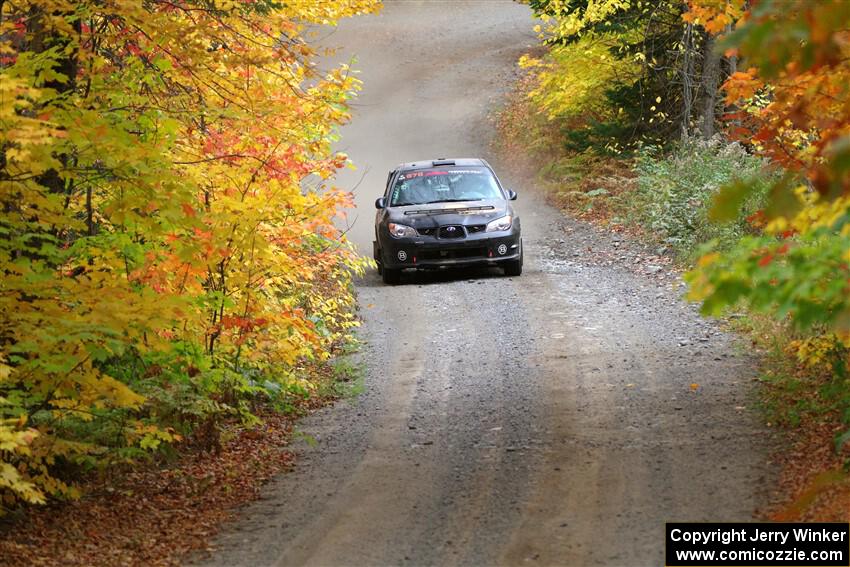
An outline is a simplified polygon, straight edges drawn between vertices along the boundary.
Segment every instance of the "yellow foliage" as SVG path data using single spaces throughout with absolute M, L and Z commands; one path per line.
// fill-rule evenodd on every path
M 831 373 L 835 370 L 836 354 L 841 352 L 842 342 L 837 335 L 831 333 L 792 341 L 785 346 L 785 351 L 792 356 L 801 364 L 809 370 L 820 371 Z
M 543 17 L 548 24 L 545 33 L 560 37 L 570 37 L 581 34 L 585 29 L 610 18 L 619 12 L 640 4 L 641 0 L 589 0 L 583 10 L 572 9 L 575 3 L 571 0 L 549 0 L 547 7 L 548 13 L 565 13 L 567 16 L 556 18 Z
M 634 81 L 640 69 L 639 62 L 611 57 L 610 48 L 622 40 L 612 34 L 606 35 L 585 34 L 578 41 L 566 45 L 553 47 L 545 61 L 526 57 L 520 60 L 520 66 L 536 69 L 536 86 L 529 94 L 536 107 L 544 110 L 550 120 L 555 118 L 592 117 L 598 120 L 612 117 L 614 111 L 603 95 L 613 83 Z
M 104 453 L 96 424 L 109 424 L 126 445 L 151 450 L 180 437 L 160 423 L 148 390 L 166 398 L 188 384 L 214 408 L 216 381 L 196 374 L 226 370 L 247 383 L 254 373 L 285 377 L 303 358 L 324 359 L 353 325 L 351 277 L 365 266 L 333 224 L 338 212 L 351 205 L 351 196 L 329 182 L 348 158 L 331 150 L 335 129 L 350 118 L 346 104 L 360 84 L 347 64 L 320 75 L 312 63 L 314 51 L 301 35 L 307 25 L 334 25 L 339 18 L 378 10 L 377 0 L 296 1 L 279 3 L 221 0 L 205 3 L 115 0 L 26 0 L 2 5 L 0 24 L 0 147 L 4 153 L 0 162 L 0 267 L 4 274 L 0 295 L 0 394 L 10 401 L 0 408 L 0 418 L 29 418 L 38 435 L 34 444 L 19 443 L 27 434 L 22 425 L 3 425 L 1 492 L 35 502 L 50 494 L 72 498 L 77 491 L 49 475 L 55 460 Z M 146 430 L 135 427 L 143 416 Z
M 3 461 L 25 457 L 33 455 L 29 446 L 39 433 L 31 428 L 23 428 L 19 420 L 12 420 L 8 419 L 0 422 L 0 454 L 4 455 Z M 45 503 L 44 493 L 35 484 L 22 475 L 20 470 L 9 462 L 0 462 L 0 490 L 4 490 L 18 498 L 30 503 Z M 4 400 L 0 399 L 0 403 L 9 403 Z

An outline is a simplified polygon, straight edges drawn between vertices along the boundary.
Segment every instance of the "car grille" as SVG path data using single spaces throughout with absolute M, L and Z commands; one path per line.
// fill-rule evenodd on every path
M 439 232 L 439 237 L 443 239 L 457 239 L 464 238 L 466 235 L 464 228 L 460 225 L 450 225 L 446 226 L 440 227 Z
M 456 230 L 451 232 L 455 235 L 451 236 L 440 235 L 441 238 L 459 238 L 463 236 L 463 228 L 466 230 L 466 235 L 479 233 L 485 231 L 487 225 L 481 224 L 479 225 L 468 225 L 464 227 L 457 225 L 453 225 Z M 436 227 L 430 228 L 418 228 L 417 231 L 420 235 L 434 237 L 438 235 L 440 228 Z M 458 229 L 461 229 L 461 235 L 457 234 Z

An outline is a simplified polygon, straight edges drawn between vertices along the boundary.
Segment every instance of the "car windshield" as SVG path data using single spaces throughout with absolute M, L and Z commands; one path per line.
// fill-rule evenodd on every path
M 423 169 L 402 172 L 397 178 L 390 196 L 390 206 L 399 206 L 458 201 L 471 201 L 504 198 L 493 174 L 485 167 L 454 167 L 448 168 Z

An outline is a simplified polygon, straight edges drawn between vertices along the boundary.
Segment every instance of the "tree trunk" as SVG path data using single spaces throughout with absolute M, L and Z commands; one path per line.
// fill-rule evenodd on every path
M 685 25 L 682 44 L 684 51 L 682 70 L 682 86 L 683 110 L 681 120 L 681 137 L 682 141 L 688 140 L 690 120 L 693 104 L 693 90 L 692 81 L 694 64 L 693 57 L 693 25 L 689 23 Z
M 730 77 L 737 72 L 738 60 L 737 55 L 730 55 L 726 60 L 728 67 L 728 76 Z M 724 35 L 728 36 L 732 32 L 732 28 L 731 24 L 727 24 Z M 740 126 L 741 121 L 736 118 L 731 121 L 732 126 Z M 726 107 L 726 111 L 730 111 L 734 112 L 738 110 L 736 106 Z
M 715 120 L 717 96 L 721 69 L 720 67 L 721 57 L 715 48 L 716 44 L 715 39 L 707 33 L 704 50 L 702 76 L 703 98 L 703 106 L 700 127 L 703 138 L 707 139 L 715 134 Z
M 737 71 L 737 55 L 730 55 L 727 59 L 729 70 L 728 68 L 729 76 L 734 75 Z M 731 24 L 727 24 L 725 29 L 725 33 L 724 35 L 728 36 L 732 32 L 732 28 Z

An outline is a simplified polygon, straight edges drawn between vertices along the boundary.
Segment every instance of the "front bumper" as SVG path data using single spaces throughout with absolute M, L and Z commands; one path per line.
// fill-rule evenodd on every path
M 425 269 L 449 266 L 494 265 L 504 261 L 517 260 L 521 254 L 521 240 L 519 230 L 512 230 L 469 235 L 463 239 L 442 239 L 430 237 L 394 238 L 388 235 L 382 236 L 376 256 L 384 268 L 394 269 L 413 268 Z

